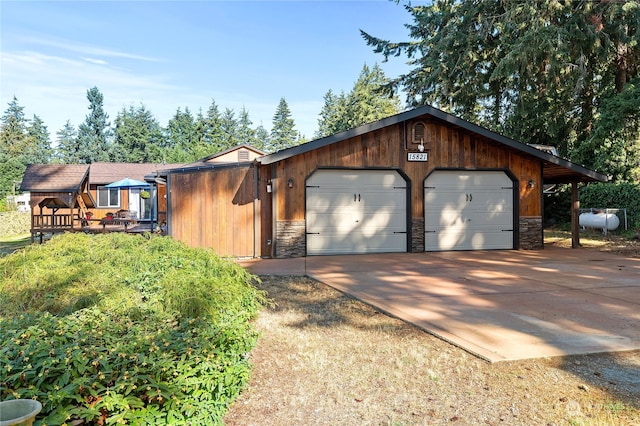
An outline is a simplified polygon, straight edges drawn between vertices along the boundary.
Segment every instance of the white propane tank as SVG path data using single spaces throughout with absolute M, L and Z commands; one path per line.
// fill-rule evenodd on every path
M 594 228 L 610 230 L 614 230 L 618 228 L 620 221 L 616 214 L 608 213 L 594 213 L 590 212 L 588 213 L 583 213 L 579 215 L 579 225 L 588 228 Z

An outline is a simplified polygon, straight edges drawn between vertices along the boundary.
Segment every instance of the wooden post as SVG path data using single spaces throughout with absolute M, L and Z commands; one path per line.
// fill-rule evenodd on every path
M 578 181 L 571 182 L 571 218 L 572 240 L 572 248 L 575 249 L 580 247 L 579 222 L 579 210 L 580 206 L 578 186 Z

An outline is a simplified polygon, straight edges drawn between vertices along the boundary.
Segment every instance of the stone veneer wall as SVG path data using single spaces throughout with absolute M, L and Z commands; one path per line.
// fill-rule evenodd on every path
M 542 249 L 544 245 L 543 238 L 542 217 L 538 216 L 521 216 L 519 223 L 519 237 L 520 249 L 529 250 L 538 249 Z
M 279 258 L 304 257 L 306 254 L 306 232 L 305 220 L 300 221 L 277 221 L 276 226 L 276 257 Z
M 424 218 L 412 218 L 412 230 L 411 253 L 425 252 L 424 227 Z

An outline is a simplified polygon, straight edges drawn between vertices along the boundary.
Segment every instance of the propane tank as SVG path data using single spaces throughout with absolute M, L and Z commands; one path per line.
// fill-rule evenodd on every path
M 608 213 L 597 213 L 590 212 L 586 213 L 579 214 L 579 225 L 588 228 L 594 228 L 613 231 L 619 227 L 620 221 L 616 214 Z

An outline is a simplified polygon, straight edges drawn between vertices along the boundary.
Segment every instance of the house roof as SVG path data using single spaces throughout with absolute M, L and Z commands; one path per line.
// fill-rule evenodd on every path
M 346 131 L 273 153 L 260 158 L 256 161 L 266 165 L 274 163 L 317 149 L 393 125 L 427 115 L 445 122 L 450 125 L 455 126 L 487 138 L 516 151 L 528 154 L 541 160 L 543 165 L 543 177 L 544 183 L 561 183 L 599 181 L 608 181 L 607 176 L 526 144 L 522 143 L 499 134 L 433 107 L 429 106 L 424 106 Z
M 21 191 L 38 192 L 78 192 L 82 189 L 82 184 L 88 176 L 89 170 L 89 165 L 83 164 L 75 164 L 71 165 L 61 164 L 49 164 L 45 165 L 39 164 L 33 164 L 27 166 L 20 189 Z
M 126 178 L 130 178 L 143 181 L 146 175 L 152 175 L 157 171 L 179 165 L 147 163 L 117 163 L 97 162 L 90 165 L 89 183 L 98 185 L 107 184 Z
M 235 151 L 239 151 L 243 149 L 251 151 L 259 156 L 263 156 L 266 155 L 266 152 L 260 150 L 250 145 L 246 144 L 241 144 L 203 158 L 193 163 L 184 166 L 187 167 L 194 166 L 199 164 L 206 163 L 213 161 Z

